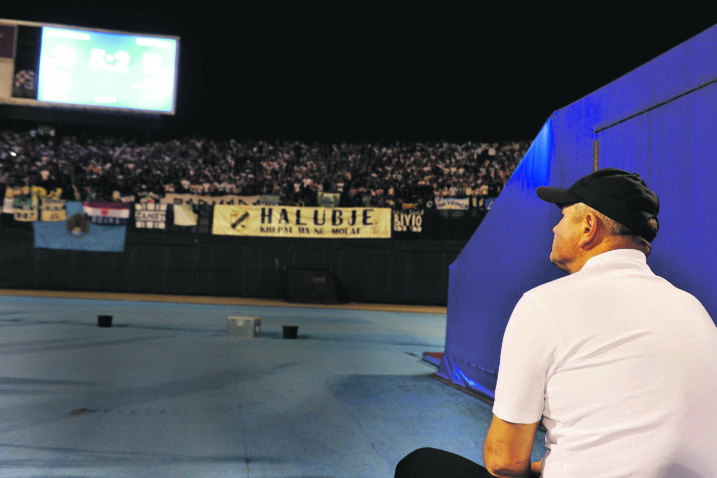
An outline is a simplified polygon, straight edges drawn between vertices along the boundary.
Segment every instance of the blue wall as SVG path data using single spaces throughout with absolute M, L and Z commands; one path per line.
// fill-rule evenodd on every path
M 660 229 L 648 262 L 655 272 L 697 296 L 717 320 L 717 255 L 710 250 L 717 231 L 710 212 L 711 190 L 717 182 L 717 26 L 708 30 L 582 99 L 554 113 L 546 122 L 501 195 L 474 235 L 451 266 L 449 274 L 448 309 L 445 349 L 438 374 L 458 385 L 492 397 L 497 373 L 502 335 L 513 307 L 524 291 L 562 275 L 548 260 L 553 226 L 559 219 L 558 209 L 535 198 L 535 189 L 542 185 L 567 186 L 594 169 L 596 156 L 600 167 L 616 167 L 639 172 L 661 198 Z

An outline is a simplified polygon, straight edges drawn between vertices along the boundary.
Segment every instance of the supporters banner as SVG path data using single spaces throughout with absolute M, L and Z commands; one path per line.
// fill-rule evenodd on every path
M 220 235 L 313 238 L 328 238 L 332 239 L 353 238 L 391 238 L 391 208 L 335 208 L 268 206 L 245 206 L 215 205 L 214 210 L 212 233 Z
M 67 201 L 59 199 L 42 199 L 40 203 L 40 221 L 49 222 L 55 222 L 64 221 L 67 219 L 66 210 L 66 203 Z
M 126 225 L 130 215 L 130 205 L 126 203 L 102 202 L 88 201 L 83 203 L 83 208 L 89 219 L 92 224 L 112 226 L 119 226 Z
M 30 194 L 30 187 L 16 187 L 8 186 L 5 191 L 3 203 L 3 207 L 2 212 L 6 214 L 14 214 L 14 210 L 15 196 L 21 196 Z
M 34 239 L 34 248 L 90 251 L 115 252 L 123 252 L 124 248 L 126 232 L 126 225 L 108 225 L 104 223 L 93 223 L 86 212 L 82 202 L 78 201 L 67 201 L 65 209 L 67 220 L 55 222 L 42 222 L 38 221 L 33 223 Z
M 333 193 L 319 192 L 317 196 L 318 205 L 322 207 L 338 207 L 340 202 L 340 193 Z
M 440 210 L 465 210 L 469 209 L 470 199 L 468 198 L 436 198 L 436 208 Z
M 59 205 L 58 203 L 52 204 L 53 201 L 59 201 L 62 193 L 62 188 L 57 188 L 53 189 L 48 192 L 45 188 L 38 186 L 22 186 L 20 187 L 6 187 L 5 194 L 3 200 L 2 212 L 8 214 L 12 214 L 15 220 L 23 222 L 30 222 L 40 220 L 51 220 L 43 218 L 42 202 L 46 202 L 48 210 Z
M 135 203 L 134 220 L 135 218 L 135 227 L 139 229 L 166 229 L 167 204 L 152 202 Z
M 180 204 L 199 205 L 205 204 L 206 205 L 222 204 L 231 205 L 260 205 L 263 199 L 268 201 L 269 196 L 262 196 L 256 195 L 252 196 L 230 195 L 213 196 L 192 194 L 168 193 L 161 200 L 162 203 L 172 204 L 176 205 Z
M 13 197 L 13 214 L 14 220 L 22 222 L 31 222 L 39 220 L 39 200 L 37 196 L 33 194 L 29 195 L 17 195 Z
M 174 216 L 174 226 L 196 226 L 198 222 L 198 215 L 194 211 L 191 204 L 183 203 L 185 204 L 174 204 L 172 205 Z
M 271 195 L 265 194 L 267 195 L 261 195 L 259 198 L 258 202 L 257 202 L 253 204 L 266 205 L 279 205 L 281 201 L 279 200 L 281 199 L 279 195 Z
M 409 232 L 418 233 L 423 232 L 423 226 L 424 210 L 417 211 L 395 211 L 393 214 L 394 223 L 393 224 L 393 230 L 396 232 Z

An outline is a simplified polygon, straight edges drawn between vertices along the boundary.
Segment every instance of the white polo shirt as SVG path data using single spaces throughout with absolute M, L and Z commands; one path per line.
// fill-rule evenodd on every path
M 704 308 L 695 298 L 654 274 L 640 251 L 624 249 L 604 253 L 590 259 L 580 271 L 540 286 L 524 294 L 512 313 L 504 335 L 493 412 L 498 417 L 511 423 L 534 423 L 542 418 L 547 429 L 543 476 L 547 478 L 667 477 L 682 478 L 717 478 L 717 328 Z

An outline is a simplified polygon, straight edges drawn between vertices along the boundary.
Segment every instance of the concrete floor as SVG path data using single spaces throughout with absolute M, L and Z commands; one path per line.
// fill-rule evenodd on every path
M 421 359 L 422 353 L 443 351 L 446 310 L 427 308 L 404 311 L 392 308 L 294 306 L 233 301 L 198 303 L 182 299 L 82 298 L 68 294 L 40 297 L 5 292 L 0 298 L 0 475 L 4 477 L 392 477 L 396 461 L 416 447 L 431 446 L 447 449 L 481 462 L 482 440 L 491 416 L 490 405 L 431 377 L 436 367 Z M 261 317 L 261 333 L 256 339 L 227 336 L 227 315 Z M 298 325 L 298 339 L 283 339 L 283 325 Z M 97 327 L 97 315 L 113 315 L 111 328 Z M 536 445 L 535 459 L 542 454 L 542 444 Z

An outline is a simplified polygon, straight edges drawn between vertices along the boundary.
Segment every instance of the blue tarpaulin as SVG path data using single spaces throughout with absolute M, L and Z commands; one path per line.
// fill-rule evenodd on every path
M 715 26 L 589 95 L 556 112 L 548 119 L 484 221 L 450 268 L 445 349 L 439 367 L 438 375 L 458 385 L 490 397 L 494 392 L 503 332 L 515 303 L 526 290 L 563 275 L 548 260 L 552 239 L 552 228 L 559 219 L 559 209 L 537 199 L 535 189 L 540 185 L 566 186 L 598 167 L 615 167 L 640 173 L 650 187 L 658 193 L 661 202 L 660 231 L 648 262 L 654 271 L 699 298 L 713 317 L 717 319 L 717 255 L 711 252 L 713 238 L 717 236 L 717 226 L 709 220 L 712 189 L 717 182 L 717 53 L 717 30 Z

